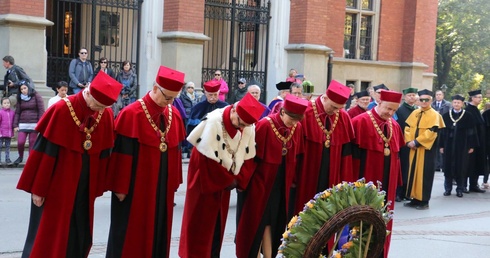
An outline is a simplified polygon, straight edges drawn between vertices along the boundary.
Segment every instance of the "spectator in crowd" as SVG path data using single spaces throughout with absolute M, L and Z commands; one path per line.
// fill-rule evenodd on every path
M 136 100 L 136 94 L 138 82 L 136 73 L 131 67 L 131 62 L 127 60 L 122 62 L 122 66 L 123 68 L 119 74 L 117 75 L 116 80 L 123 85 L 119 98 L 113 106 L 114 115 L 117 116 L 122 109 Z
M 479 193 L 483 193 L 486 191 L 479 187 L 478 180 L 479 176 L 488 174 L 487 162 L 485 162 L 487 157 L 486 154 L 486 148 L 485 127 L 485 123 L 478 107 L 482 101 L 482 97 L 481 90 L 476 90 L 468 92 L 469 100 L 465 108 L 466 112 L 471 113 L 475 121 L 476 133 L 478 141 L 478 145 L 474 147 L 474 151 L 470 155 L 467 170 L 467 179 L 465 179 L 465 193 L 474 192 Z M 467 189 L 468 184 L 469 182 L 469 186 Z
M 94 75 L 94 71 L 91 64 L 88 60 L 88 52 L 87 48 L 83 47 L 78 52 L 79 57 L 74 59 L 70 62 L 69 69 L 69 73 L 70 81 L 69 85 L 73 94 L 76 94 L 85 88 L 89 86 L 92 80 Z
M 306 80 L 302 82 L 303 92 L 303 98 L 309 101 L 310 101 L 314 91 L 314 86 L 312 82 L 307 80 Z
M 2 108 L 0 111 L 0 157 L 3 146 L 5 146 L 5 164 L 9 165 L 12 163 L 10 159 L 10 151 L 11 139 L 13 138 L 14 134 L 13 126 L 14 116 L 15 115 L 14 110 L 10 108 L 10 99 L 4 96 L 1 101 L 2 103 Z
M 47 107 L 49 108 L 51 106 L 60 100 L 66 97 L 67 96 L 68 88 L 68 83 L 64 81 L 59 81 L 56 86 L 57 94 L 57 95 L 49 99 Z
M 95 198 L 102 195 L 106 188 L 107 166 L 109 159 L 110 152 L 114 144 L 113 116 L 112 110 L 107 107 L 114 103 L 121 89 L 121 85 L 105 73 L 100 73 L 94 79 L 93 83 L 78 94 L 69 96 L 53 105 L 39 121 L 36 129 L 40 134 L 20 177 L 17 188 L 32 194 L 31 210 L 28 231 L 22 257 L 87 257 L 92 245 L 93 219 Z
M 195 105 L 201 101 L 201 99 L 202 95 L 199 95 L 195 90 L 195 84 L 192 82 L 187 82 L 184 87 L 184 91 L 180 94 L 180 98 L 182 102 L 185 109 L 186 115 L 188 117 L 189 117 L 192 109 Z
M 223 79 L 222 74 L 220 70 L 216 70 L 214 74 L 215 77 L 212 80 L 220 83 L 219 94 L 219 100 L 224 102 L 226 98 L 226 96 L 229 91 L 228 85 L 226 81 Z
M 270 115 L 256 123 L 256 155 L 254 159 L 257 165 L 249 184 L 245 192 L 246 197 L 243 203 L 237 204 L 242 206 L 240 218 L 236 234 L 236 257 L 259 257 L 261 252 L 265 257 L 276 257 L 278 249 L 281 243 L 281 238 L 288 220 L 288 207 L 290 195 L 290 189 L 293 185 L 295 175 L 299 173 L 299 166 L 297 166 L 303 151 L 302 147 L 302 128 L 300 122 L 308 105 L 308 101 L 292 95 L 288 95 L 280 112 Z
M 0 89 L 4 91 L 4 96 L 9 97 L 11 103 L 11 107 L 15 107 L 17 103 L 17 96 L 19 93 L 19 89 L 22 84 L 26 84 L 33 88 L 35 87 L 30 77 L 25 72 L 21 66 L 15 65 L 15 59 L 11 56 L 8 55 L 3 58 L 3 65 L 5 69 L 7 69 L 6 73 L 4 77 L 4 85 Z
M 108 63 L 108 59 L 105 57 L 101 57 L 99 60 L 99 66 L 96 68 L 95 73 L 95 77 L 100 71 L 104 72 L 113 78 L 116 78 L 116 76 L 113 70 L 109 67 Z
M 247 88 L 246 84 L 247 82 L 245 78 L 240 78 L 238 81 L 238 85 L 233 94 L 229 99 L 230 99 L 229 101 L 230 103 L 234 103 L 242 99 L 243 97 L 247 92 Z
M 38 122 L 44 113 L 44 103 L 41 95 L 28 85 L 24 84 L 20 86 L 20 93 L 17 97 L 17 106 L 15 110 L 15 116 L 13 125 L 15 132 L 18 132 L 18 151 L 19 157 L 12 163 L 17 166 L 23 161 L 24 149 L 27 137 L 29 138 L 29 153 L 32 153 L 33 148 L 36 141 L 38 132 L 35 130 Z
M 392 211 L 395 207 L 394 202 L 396 191 L 400 181 L 400 172 L 399 153 L 400 149 L 404 144 L 403 133 L 399 125 L 392 117 L 399 107 L 402 96 L 402 94 L 394 91 L 383 90 L 380 94 L 380 98 L 377 106 L 366 112 L 355 117 L 352 121 L 355 133 L 354 148 L 355 157 L 354 168 L 355 173 L 360 178 L 364 178 L 368 181 L 377 182 L 381 182 L 382 189 L 386 192 L 386 203 Z M 382 257 L 388 257 L 391 238 L 391 233 L 385 241 L 384 249 Z M 392 231 L 392 221 L 387 224 L 387 231 Z
M 439 131 L 446 127 L 441 115 L 431 107 L 433 92 L 425 89 L 418 91 L 420 104 L 420 108 L 413 111 L 407 119 L 404 135 L 406 146 L 410 148 L 410 155 L 409 168 L 407 182 L 407 190 L 406 197 L 412 199 L 403 206 L 414 208 L 418 210 L 424 210 L 429 209 L 429 202 L 431 195 L 434 177 L 434 167 L 436 154 L 439 150 Z
M 250 94 L 246 94 L 241 101 L 223 108 L 218 108 L 207 115 L 207 119 L 202 121 L 188 136 L 188 141 L 195 146 L 189 162 L 188 180 L 181 231 L 179 251 L 179 257 L 219 257 L 229 208 L 230 191 L 235 188 L 245 190 L 255 167 L 253 161 L 256 154 L 255 141 L 255 130 L 254 125 L 263 112 L 263 107 Z
M 172 104 L 176 99 L 184 84 L 184 73 L 160 65 L 159 70 L 152 88 L 144 97 L 124 108 L 116 119 L 115 123 L 116 141 L 111 158 L 109 168 L 109 190 L 113 191 L 111 206 L 111 223 L 106 257 L 128 258 L 139 257 L 169 257 L 173 214 L 174 194 L 182 180 L 182 171 L 180 143 L 185 137 L 185 132 L 182 119 L 178 111 Z
M 303 83 L 302 82 L 302 81 L 298 76 L 297 70 L 293 68 L 292 67 L 289 71 L 288 76 L 285 81 L 288 82 L 295 82 L 299 84 Z M 304 76 L 300 76 L 303 77 L 304 79 Z
M 406 121 L 410 114 L 418 107 L 414 104 L 417 99 L 418 88 L 408 88 L 403 90 L 404 98 L 404 102 L 400 106 L 396 112 L 396 113 L 399 118 L 397 121 L 403 131 L 406 126 Z M 403 144 L 401 147 L 399 154 L 400 158 L 401 172 L 402 172 L 401 177 L 402 185 L 398 187 L 396 196 L 395 201 L 400 202 L 403 200 L 409 200 L 406 196 L 406 186 L 408 174 L 409 166 L 410 152 L 410 148 L 409 148 Z
M 248 93 L 249 93 L 264 107 L 264 111 L 262 115 L 260 116 L 259 120 L 266 116 L 270 113 L 270 109 L 264 104 L 261 102 L 260 101 L 261 93 L 261 89 L 258 85 L 254 84 L 248 86 Z
M 444 92 L 438 89 L 435 93 L 435 101 L 431 104 L 433 109 L 434 109 L 442 115 L 446 113 L 450 110 L 451 106 L 451 103 L 445 100 L 444 97 Z M 438 171 L 443 171 L 444 167 L 444 153 L 438 152 L 437 151 L 436 160 L 436 165 L 435 170 Z
M 451 195 L 453 184 L 453 179 L 456 183 L 456 196 L 461 198 L 465 189 L 466 172 L 469 165 L 469 156 L 474 150 L 478 143 L 476 132 L 476 120 L 470 112 L 466 112 L 463 108 L 465 98 L 459 95 L 452 96 L 452 107 L 450 111 L 445 113 L 442 116 L 447 128 L 441 129 L 440 152 L 445 154 L 445 165 L 444 174 L 445 178 L 444 185 L 444 191 L 443 195 L 447 196 Z
M 349 88 L 334 80 L 332 80 L 325 93 L 319 97 L 314 101 L 310 101 L 306 111 L 304 120 L 302 120 L 305 157 L 301 164 L 301 171 L 304 171 L 298 176 L 297 183 L 297 195 L 295 209 L 295 214 L 303 209 L 305 203 L 311 199 L 315 194 L 343 181 L 353 181 L 357 179 L 352 170 L 352 154 L 351 150 L 354 134 L 350 118 L 346 111 L 342 109 L 351 93 Z

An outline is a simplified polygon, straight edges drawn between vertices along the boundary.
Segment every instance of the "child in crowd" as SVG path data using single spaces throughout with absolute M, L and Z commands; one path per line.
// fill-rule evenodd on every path
M 9 98 L 5 97 L 1 100 L 2 105 L 2 109 L 0 109 L 0 160 L 1 158 L 1 150 L 5 144 L 5 164 L 11 164 L 10 155 L 10 150 L 11 140 L 14 135 L 13 130 L 14 110 L 10 109 L 11 104 Z

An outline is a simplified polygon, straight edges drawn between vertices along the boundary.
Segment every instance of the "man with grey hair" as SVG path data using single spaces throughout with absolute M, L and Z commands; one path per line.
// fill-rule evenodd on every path
M 253 85 L 249 85 L 247 91 L 262 105 L 265 109 L 261 116 L 259 120 L 268 115 L 270 112 L 271 111 L 264 103 L 260 102 L 261 90 L 261 89 L 258 85 L 252 84 Z

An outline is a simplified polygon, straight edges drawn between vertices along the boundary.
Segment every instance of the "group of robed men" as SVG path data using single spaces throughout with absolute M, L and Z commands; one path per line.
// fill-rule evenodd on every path
M 401 183 L 399 153 L 403 146 L 410 147 L 412 182 L 425 181 L 424 165 L 413 161 L 421 159 L 432 146 L 422 137 L 437 138 L 434 122 L 419 119 L 432 111 L 420 109 L 421 114 L 414 119 L 407 119 L 404 138 L 401 128 L 392 117 L 399 106 L 403 94 L 388 90 L 380 90 L 380 100 L 374 108 L 351 119 L 343 107 L 350 95 L 350 88 L 332 80 L 326 92 L 311 102 L 292 96 L 286 97 L 279 112 L 258 121 L 265 108 L 248 93 L 241 101 L 212 111 L 196 126 L 186 139 L 194 146 L 189 164 L 187 190 L 180 240 L 179 253 L 180 257 L 219 257 L 229 205 L 230 191 L 236 188 L 243 198 L 239 203 L 236 243 L 236 257 L 250 257 L 262 252 L 275 256 L 289 213 L 297 213 L 315 194 L 343 181 L 353 181 L 363 176 L 368 181 L 380 181 L 389 201 L 394 201 L 396 189 Z M 113 123 L 110 105 L 116 101 L 122 85 L 103 73 L 99 74 L 88 88 L 57 103 L 47 111 L 38 124 L 39 137 L 22 173 L 17 187 L 32 194 L 31 216 L 23 257 L 87 257 L 92 243 L 92 232 L 94 200 L 108 190 L 112 191 L 111 224 L 106 257 L 169 257 L 174 194 L 182 180 L 182 169 L 180 144 L 186 136 L 181 116 L 172 104 L 184 85 L 184 73 L 161 66 L 152 89 L 142 98 L 125 108 Z M 409 198 L 424 202 L 427 186 L 409 186 Z M 383 256 L 388 254 L 389 236 Z M 442 119 L 437 126 L 443 128 Z

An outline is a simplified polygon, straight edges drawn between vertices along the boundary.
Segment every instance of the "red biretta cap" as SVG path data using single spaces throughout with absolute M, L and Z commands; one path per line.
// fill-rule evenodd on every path
M 185 79 L 184 81 L 185 74 L 181 72 L 164 66 L 160 66 L 156 79 L 156 83 L 160 86 L 170 91 L 180 91 L 184 85 Z
M 380 100 L 383 101 L 391 102 L 400 103 L 402 98 L 402 93 L 390 90 L 381 90 Z
M 204 83 L 203 86 L 206 92 L 212 93 L 217 92 L 220 90 L 221 83 L 219 81 L 213 80 L 211 80 Z
M 288 95 L 287 95 L 283 103 L 283 108 L 289 112 L 300 115 L 303 115 L 308 105 L 308 101 L 304 99 L 300 98 L 297 97 L 291 94 L 290 94 Z
M 120 93 L 122 88 L 122 84 L 117 81 L 107 74 L 102 72 L 97 74 L 92 82 L 91 82 L 89 90 L 92 97 L 100 103 L 106 106 L 112 105 L 117 99 Z
M 330 83 L 326 92 L 327 97 L 337 104 L 345 104 L 349 98 L 351 90 L 350 88 L 334 80 L 333 79 Z
M 236 111 L 241 120 L 248 124 L 253 124 L 257 122 L 261 116 L 265 109 L 250 93 L 247 93 L 238 103 L 236 107 Z

